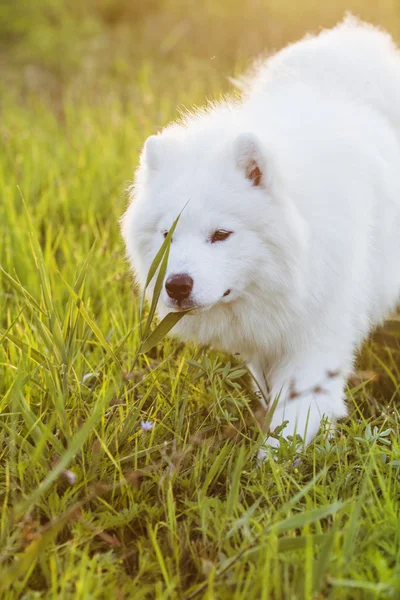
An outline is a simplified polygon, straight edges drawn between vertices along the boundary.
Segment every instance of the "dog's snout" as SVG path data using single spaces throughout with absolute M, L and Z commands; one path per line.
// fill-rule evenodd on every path
M 177 300 L 183 300 L 188 298 L 193 288 L 193 280 L 186 272 L 181 274 L 175 274 L 168 277 L 165 284 L 166 290 L 169 296 L 170 297 Z

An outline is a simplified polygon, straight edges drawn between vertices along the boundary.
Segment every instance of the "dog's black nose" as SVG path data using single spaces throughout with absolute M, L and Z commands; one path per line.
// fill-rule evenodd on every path
M 177 300 L 183 300 L 188 298 L 193 288 L 193 280 L 186 272 L 181 274 L 176 274 L 169 276 L 165 284 L 166 290 L 169 296 L 170 297 Z

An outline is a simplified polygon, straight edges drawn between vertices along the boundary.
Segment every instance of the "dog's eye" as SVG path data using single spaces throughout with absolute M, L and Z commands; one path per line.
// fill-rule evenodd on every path
M 216 230 L 212 235 L 210 239 L 211 243 L 213 243 L 226 240 L 233 232 L 231 231 L 224 230 L 220 229 L 222 230 Z

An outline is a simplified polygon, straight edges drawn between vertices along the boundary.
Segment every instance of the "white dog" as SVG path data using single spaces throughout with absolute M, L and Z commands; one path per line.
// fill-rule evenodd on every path
M 139 282 L 143 285 L 151 263 L 172 223 L 184 208 L 173 237 L 164 288 L 160 299 L 159 314 L 197 307 L 180 321 L 173 331 L 182 338 L 239 354 L 248 364 L 265 397 L 278 398 L 270 429 L 288 420 L 283 436 L 299 433 L 307 443 L 316 435 L 323 415 L 331 421 L 345 414 L 344 387 L 356 350 L 369 331 L 395 308 L 400 296 L 400 54 L 388 34 L 349 17 L 343 24 L 284 48 L 260 67 L 254 78 L 243 81 L 244 97 L 223 102 L 188 116 L 147 140 L 132 190 L 132 202 L 121 222 L 128 253 Z

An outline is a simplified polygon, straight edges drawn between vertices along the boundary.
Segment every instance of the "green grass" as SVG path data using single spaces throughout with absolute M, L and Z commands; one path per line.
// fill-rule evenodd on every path
M 374 382 L 353 381 L 348 391 L 349 414 L 329 441 L 322 432 L 305 451 L 294 443 L 283 445 L 277 458 L 257 467 L 255 457 L 262 440 L 262 415 L 241 366 L 228 357 L 166 339 L 133 363 L 140 345 L 140 295 L 133 287 L 117 224 L 126 204 L 125 193 L 145 137 L 177 115 L 177 106 L 197 104 L 228 89 L 226 77 L 253 55 L 261 41 L 261 25 L 253 45 L 248 36 L 240 54 L 232 52 L 222 60 L 217 50 L 228 40 L 239 40 L 241 28 L 225 3 L 205 21 L 205 9 L 198 8 L 199 30 L 210 22 L 217 31 L 218 19 L 230 16 L 230 28 L 216 44 L 217 66 L 197 40 L 186 40 L 185 65 L 173 54 L 162 60 L 154 48 L 151 25 L 158 16 L 163 37 L 173 45 L 155 8 L 163 6 L 169 19 L 180 20 L 181 3 L 155 2 L 150 14 L 136 15 L 144 48 L 131 55 L 125 47 L 124 34 L 103 23 L 93 7 L 73 28 L 66 16 L 60 36 L 47 34 L 48 23 L 36 22 L 41 31 L 27 35 L 23 11 L 15 15 L 7 51 L 13 68 L 3 66 L 0 141 L 0 414 L 0 598 L 176 599 L 380 599 L 400 597 L 400 449 L 399 445 L 400 325 L 394 318 L 364 348 L 357 368 L 379 376 Z M 296 14 L 272 4 L 274 20 L 282 26 L 271 44 L 294 36 L 308 28 L 307 17 L 296 25 Z M 97 28 L 103 38 L 119 42 L 93 52 L 95 68 L 86 81 L 79 51 L 92 41 L 84 36 Z M 380 21 L 392 19 L 395 32 L 400 17 L 389 3 L 381 3 Z M 117 48 L 105 67 L 102 54 L 110 47 Z M 247 15 L 256 28 L 256 1 Z M 321 14 L 315 6 L 309 17 L 313 26 Z M 27 74 L 29 50 L 36 72 Z M 334 9 L 321 18 L 324 23 L 336 18 Z M 152 421 L 153 429 L 143 432 L 142 421 Z M 131 56 L 138 61 L 126 71 Z

